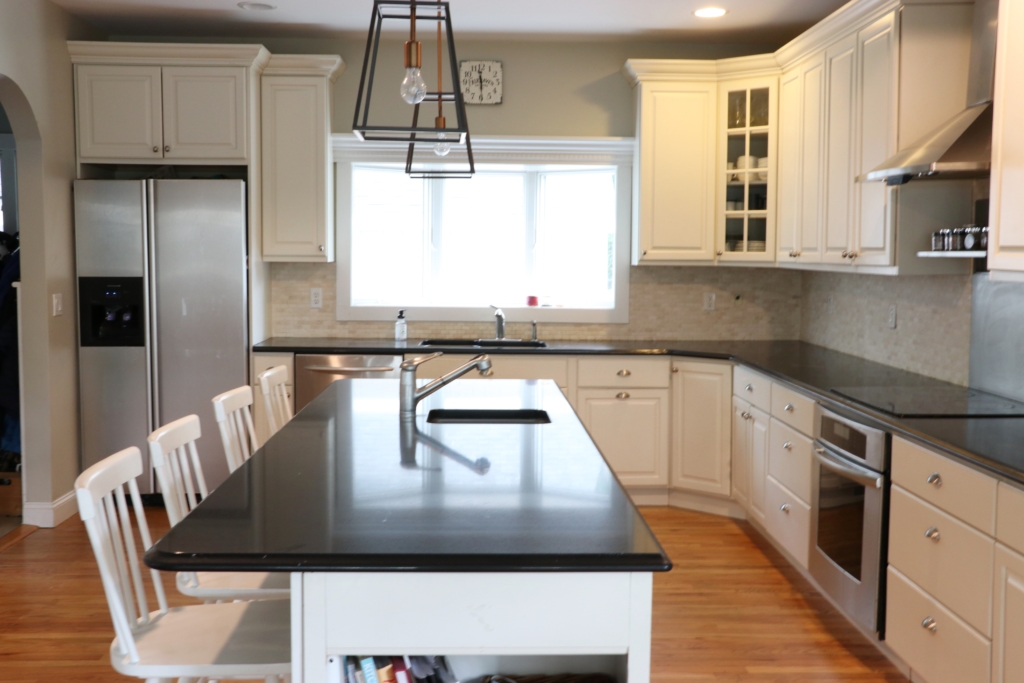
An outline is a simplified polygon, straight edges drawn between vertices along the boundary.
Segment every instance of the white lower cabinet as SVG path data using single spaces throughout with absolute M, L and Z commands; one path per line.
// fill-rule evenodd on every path
M 730 462 L 730 402 L 732 379 L 732 367 L 729 363 L 689 360 L 673 360 L 672 365 L 672 385 L 671 484 L 673 488 L 729 497 L 731 491 Z
M 751 475 L 751 430 L 749 416 L 750 404 L 738 398 L 734 397 L 732 401 L 732 433 L 731 450 L 732 472 L 732 496 L 744 509 L 749 509 L 750 505 Z
M 769 475 L 766 479 L 765 490 L 765 529 L 805 570 L 808 565 L 810 528 L 810 506 Z
M 1024 556 L 998 543 L 995 552 L 995 574 L 994 578 L 995 590 L 993 595 L 994 611 L 992 677 L 993 683 L 1017 683 L 1024 680 Z
M 750 490 L 750 511 L 757 520 L 764 524 L 766 516 L 766 484 L 768 472 L 769 435 L 770 418 L 768 414 L 753 406 L 749 409 L 750 433 L 750 475 L 751 479 Z
M 886 627 L 886 640 L 890 648 L 929 683 L 987 683 L 990 679 L 991 642 L 891 565 L 888 572 Z
M 800 498 L 805 503 L 811 501 L 812 442 L 809 438 L 772 417 L 770 423 L 770 437 L 768 473 Z
M 666 389 L 646 389 L 640 388 L 620 389 L 580 388 L 577 394 L 577 412 L 596 444 L 624 486 L 667 486 L 669 482 L 669 449 L 670 391 Z
M 732 442 L 731 446 L 733 474 L 733 496 L 747 511 L 750 516 L 763 524 L 765 519 L 765 485 L 768 463 L 770 416 L 766 413 L 760 410 L 738 396 L 734 396 L 732 401 L 733 421 Z

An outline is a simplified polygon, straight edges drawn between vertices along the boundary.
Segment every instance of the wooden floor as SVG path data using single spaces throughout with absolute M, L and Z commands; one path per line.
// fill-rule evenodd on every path
M 760 683 L 882 682 L 906 680 L 820 596 L 748 525 L 709 515 L 668 508 L 643 508 L 643 512 L 675 564 L 673 571 L 655 576 L 652 660 L 652 683 L 687 683 L 691 681 L 748 681 Z M 114 635 L 96 567 L 82 523 L 75 517 L 55 529 L 40 529 L 0 552 L 0 680 L 4 683 L 87 683 L 126 681 L 110 668 L 108 649 Z M 166 517 L 158 510 L 148 510 L 151 527 L 156 537 L 167 531 Z M 164 583 L 173 595 L 173 579 Z M 185 605 L 186 600 L 176 595 L 174 602 Z

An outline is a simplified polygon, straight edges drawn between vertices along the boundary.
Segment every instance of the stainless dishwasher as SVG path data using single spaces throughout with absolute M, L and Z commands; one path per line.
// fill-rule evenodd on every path
M 334 382 L 340 379 L 363 378 L 398 378 L 402 355 L 339 355 L 295 354 L 295 411 L 300 410 Z

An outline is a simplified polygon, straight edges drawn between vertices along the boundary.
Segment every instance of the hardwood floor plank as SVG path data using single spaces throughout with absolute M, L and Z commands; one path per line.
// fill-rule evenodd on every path
M 709 515 L 670 508 L 641 508 L 644 515 L 676 565 L 672 572 L 655 575 L 652 650 L 652 683 L 732 682 L 775 683 L 900 683 L 906 679 L 747 524 Z M 114 683 L 128 680 L 111 670 L 108 653 L 113 630 L 92 552 L 82 523 L 76 516 L 55 529 L 40 529 L 0 552 L 0 682 L 15 683 Z M 146 511 L 155 538 L 167 531 L 166 516 L 158 508 Z M 187 604 L 191 601 L 175 592 L 171 575 L 163 581 L 173 604 Z
M 36 531 L 38 527 L 31 525 L 21 525 L 0 537 L 0 552 L 2 552 L 19 541 Z

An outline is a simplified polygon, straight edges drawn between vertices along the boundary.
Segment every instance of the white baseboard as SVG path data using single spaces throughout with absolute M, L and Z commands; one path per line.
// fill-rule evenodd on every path
M 746 511 L 735 500 L 703 494 L 679 491 L 670 491 L 668 504 L 672 506 L 737 519 L 746 519 Z
M 632 488 L 627 491 L 634 504 L 638 506 L 665 506 L 669 504 L 669 494 L 667 489 L 656 489 Z
M 75 514 L 77 507 L 74 491 L 70 491 L 57 499 L 52 503 L 44 503 L 26 502 L 23 507 L 22 520 L 24 524 L 47 528 L 53 528 L 65 521 Z

